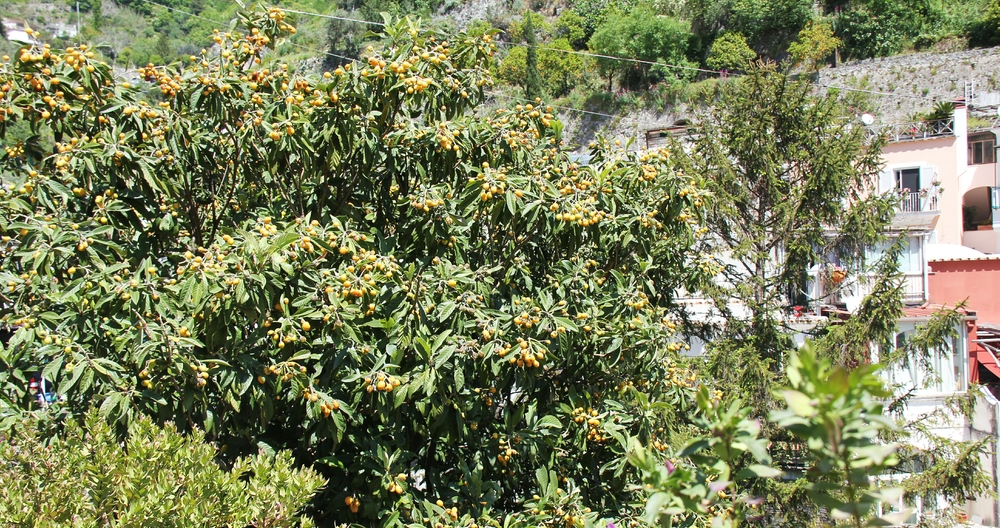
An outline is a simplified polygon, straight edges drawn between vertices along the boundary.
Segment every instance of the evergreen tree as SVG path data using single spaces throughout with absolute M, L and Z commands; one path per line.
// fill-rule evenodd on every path
M 154 48 L 155 52 L 164 63 L 168 63 L 171 59 L 173 55 L 173 51 L 166 33 L 161 32 L 159 35 Z
M 745 312 L 745 317 L 730 313 L 723 335 L 737 345 L 730 350 L 749 347 L 753 357 L 764 362 L 768 372 L 780 372 L 782 355 L 792 344 L 781 322 L 792 306 L 809 303 L 805 288 L 808 268 L 836 256 L 843 264 L 860 270 L 864 249 L 880 241 L 891 220 L 895 203 L 874 193 L 880 167 L 881 142 L 870 140 L 865 128 L 852 124 L 846 103 L 832 96 L 817 96 L 807 81 L 791 79 L 770 66 L 752 71 L 725 92 L 709 117 L 698 127 L 694 149 L 677 151 L 689 174 L 699 175 L 715 194 L 707 220 L 714 235 L 710 250 L 727 258 L 716 292 L 723 313 L 735 305 Z M 718 376 L 749 375 L 741 362 L 716 363 Z M 770 399 L 765 385 L 757 385 L 764 399 Z
M 724 317 L 706 357 L 708 375 L 721 385 L 733 387 L 761 418 L 780 406 L 774 389 L 787 383 L 783 373 L 796 346 L 788 323 L 796 306 L 816 303 L 805 290 L 809 268 L 836 259 L 853 277 L 872 276 L 872 289 L 851 317 L 814 330 L 818 355 L 849 370 L 876 361 L 881 369 L 909 365 L 930 371 L 933 352 L 947 350 L 963 314 L 956 310 L 945 310 L 917 329 L 905 345 L 896 346 L 897 321 L 903 316 L 902 288 L 897 261 L 901 243 L 897 243 L 877 262 L 866 258 L 867 249 L 885 242 L 898 199 L 876 194 L 883 139 L 870 137 L 867 130 L 853 122 L 849 108 L 858 101 L 846 101 L 834 95 L 817 95 L 807 81 L 790 79 L 772 65 L 753 70 L 727 87 L 710 115 L 697 127 L 691 148 L 675 148 L 674 156 L 697 185 L 705 185 L 714 193 L 706 217 L 712 236 L 705 249 L 724 262 L 718 281 L 707 291 Z M 893 438 L 904 444 L 914 438 L 921 447 L 906 446 L 901 455 L 902 463 L 929 469 L 912 475 L 903 487 L 921 494 L 931 489 L 956 499 L 981 493 L 986 481 L 976 459 L 984 448 L 973 443 L 956 443 L 934 438 L 929 426 L 919 420 L 907 422 Z M 756 493 L 771 499 L 770 509 L 777 526 L 802 526 L 817 516 L 815 509 L 794 507 L 801 487 L 773 481 L 761 481 Z M 784 428 L 769 426 L 762 433 L 775 445 L 793 440 Z M 966 479 L 946 478 L 954 467 L 976 468 Z M 910 393 L 898 399 L 891 409 L 902 409 Z
M 534 100 L 542 95 L 542 80 L 538 68 L 537 45 L 535 32 L 532 21 L 532 14 L 529 10 L 525 16 L 526 19 L 524 29 L 525 38 L 527 45 L 526 72 L 525 85 L 525 96 L 529 99 Z
M 100 30 L 103 26 L 103 21 L 102 4 L 101 0 L 94 0 L 92 7 L 92 26 L 96 29 Z

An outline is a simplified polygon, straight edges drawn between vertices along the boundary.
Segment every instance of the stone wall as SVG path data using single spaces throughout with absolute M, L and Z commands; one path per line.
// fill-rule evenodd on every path
M 1000 101 L 1000 48 L 984 48 L 951 53 L 919 53 L 859 61 L 821 70 L 816 82 L 823 87 L 849 87 L 885 93 L 890 95 L 870 93 L 877 120 L 883 123 L 911 121 L 915 114 L 931 111 L 935 99 L 951 101 L 964 96 L 967 81 L 975 82 L 973 105 L 996 106 Z

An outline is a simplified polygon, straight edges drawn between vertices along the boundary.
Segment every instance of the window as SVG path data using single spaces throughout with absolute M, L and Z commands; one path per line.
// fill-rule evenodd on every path
M 963 343 L 959 337 L 953 337 L 953 347 L 952 345 L 954 367 L 955 383 L 955 391 L 964 391 L 967 389 L 966 366 L 968 361 Z
M 896 188 L 905 192 L 919 192 L 920 188 L 920 168 L 914 168 L 912 169 L 901 169 L 895 171 Z
M 920 237 L 906 237 L 900 241 L 901 250 L 898 256 L 899 271 L 903 273 L 923 273 L 923 262 L 921 256 L 921 244 Z M 892 247 L 896 241 L 895 239 L 889 239 L 877 244 L 866 252 L 866 260 L 870 263 L 878 263 Z
M 990 137 L 980 139 L 970 140 L 968 143 L 968 164 L 990 164 L 995 162 L 995 138 Z

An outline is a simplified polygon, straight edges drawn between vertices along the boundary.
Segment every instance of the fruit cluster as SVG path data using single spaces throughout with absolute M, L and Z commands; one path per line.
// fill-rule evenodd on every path
M 360 506 L 360 500 L 353 496 L 349 496 L 345 498 L 345 503 L 348 507 L 352 513 L 357 513 Z
M 392 391 L 402 383 L 397 377 L 389 376 L 383 372 L 380 372 L 375 375 L 374 379 L 370 377 L 363 378 L 366 385 L 366 391 L 370 393 L 374 391 L 388 392 Z
M 588 432 L 587 436 L 588 440 L 597 441 L 599 442 L 607 439 L 607 437 L 601 434 L 601 421 L 599 418 L 599 413 L 595 410 L 591 408 L 585 409 L 578 407 L 573 412 L 573 419 L 575 423 L 583 425 L 585 423 L 588 428 Z

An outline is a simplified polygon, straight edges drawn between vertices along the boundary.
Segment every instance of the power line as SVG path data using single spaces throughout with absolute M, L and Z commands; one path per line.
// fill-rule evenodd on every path
M 151 0 L 141 0 L 141 1 L 164 8 L 168 10 L 177 12 L 193 17 L 200 19 L 220 25 L 225 25 L 226 23 L 212 19 L 186 11 L 176 8 L 155 2 Z
M 141 0 L 141 1 L 161 7 L 210 22 L 220 25 L 225 25 L 225 23 L 182 10 L 158 3 L 151 0 Z M 354 57 L 349 57 L 321 50 L 302 45 L 289 40 L 287 43 L 291 45 L 302 49 L 335 57 L 343 60 L 352 61 L 359 60 Z
M 338 58 L 343 60 L 350 61 L 356 61 L 360 59 L 354 57 L 349 57 L 325 51 L 295 43 L 295 42 L 288 41 L 287 43 L 293 46 L 303 49 L 319 53 Z
M 665 67 L 713 74 L 721 76 L 740 77 L 720 70 L 714 70 L 618 56 L 563 49 L 543 45 L 540 49 L 589 57 Z M 939 97 L 902 94 L 842 86 L 837 86 L 818 83 L 812 83 L 817 86 L 825 88 L 857 92 L 889 97 L 898 97 L 921 100 L 925 100 L 933 102 L 942 99 Z M 285 12 L 330 19 L 354 22 L 376 26 L 384 26 L 383 23 L 354 18 L 323 14 L 282 8 Z M 141 0 L 141 1 L 220 25 L 225 23 L 214 20 L 186 11 L 149 0 Z M 292 46 L 349 61 L 358 60 L 357 58 L 349 57 L 312 48 L 289 41 Z M 616 117 L 594 112 L 579 111 L 607 117 Z M 499 43 L 503 45 L 513 47 L 513 43 Z M 569 107 L 559 107 L 566 109 L 572 109 Z
M 714 70 L 676 65 L 659 62 L 590 53 L 544 46 L 540 46 L 539 49 L 575 54 L 584 56 L 653 65 L 704 72 L 733 78 L 743 76 L 718 70 Z M 842 86 L 836 86 L 823 84 L 813 82 L 814 85 L 830 89 L 835 89 L 873 94 L 877 95 L 893 97 L 900 97 L 923 100 L 928 100 L 932 101 L 940 99 L 939 97 L 929 96 L 921 96 L 878 91 Z M 504 43 L 504 45 L 510 46 L 514 46 L 514 44 Z
M 629 58 L 601 54 L 581 52 L 583 51 L 562 49 L 553 47 L 544 46 L 539 48 L 541 49 L 592 57 L 597 58 L 630 62 L 649 65 L 655 65 L 678 69 L 723 75 L 724 72 L 687 66 L 671 64 L 660 62 Z
M 384 26 L 383 23 L 353 18 L 307 12 L 283 8 L 280 9 L 285 12 L 319 17 L 329 19 L 355 22 L 377 26 Z
M 572 107 L 562 106 L 545 103 L 546 106 L 584 114 L 593 115 L 607 118 L 628 120 L 632 120 L 638 122 L 638 119 L 625 116 L 608 114 L 578 109 Z M 535 102 L 528 99 L 520 98 L 497 92 L 491 92 L 486 95 L 501 97 L 513 100 L 525 102 L 532 104 L 536 104 Z
M 940 97 L 930 96 L 920 96 L 877 91 L 843 86 L 836 86 L 823 84 L 814 82 L 815 85 L 829 89 L 833 89 L 867 93 L 878 95 L 909 98 L 915 99 L 935 101 L 941 99 Z

